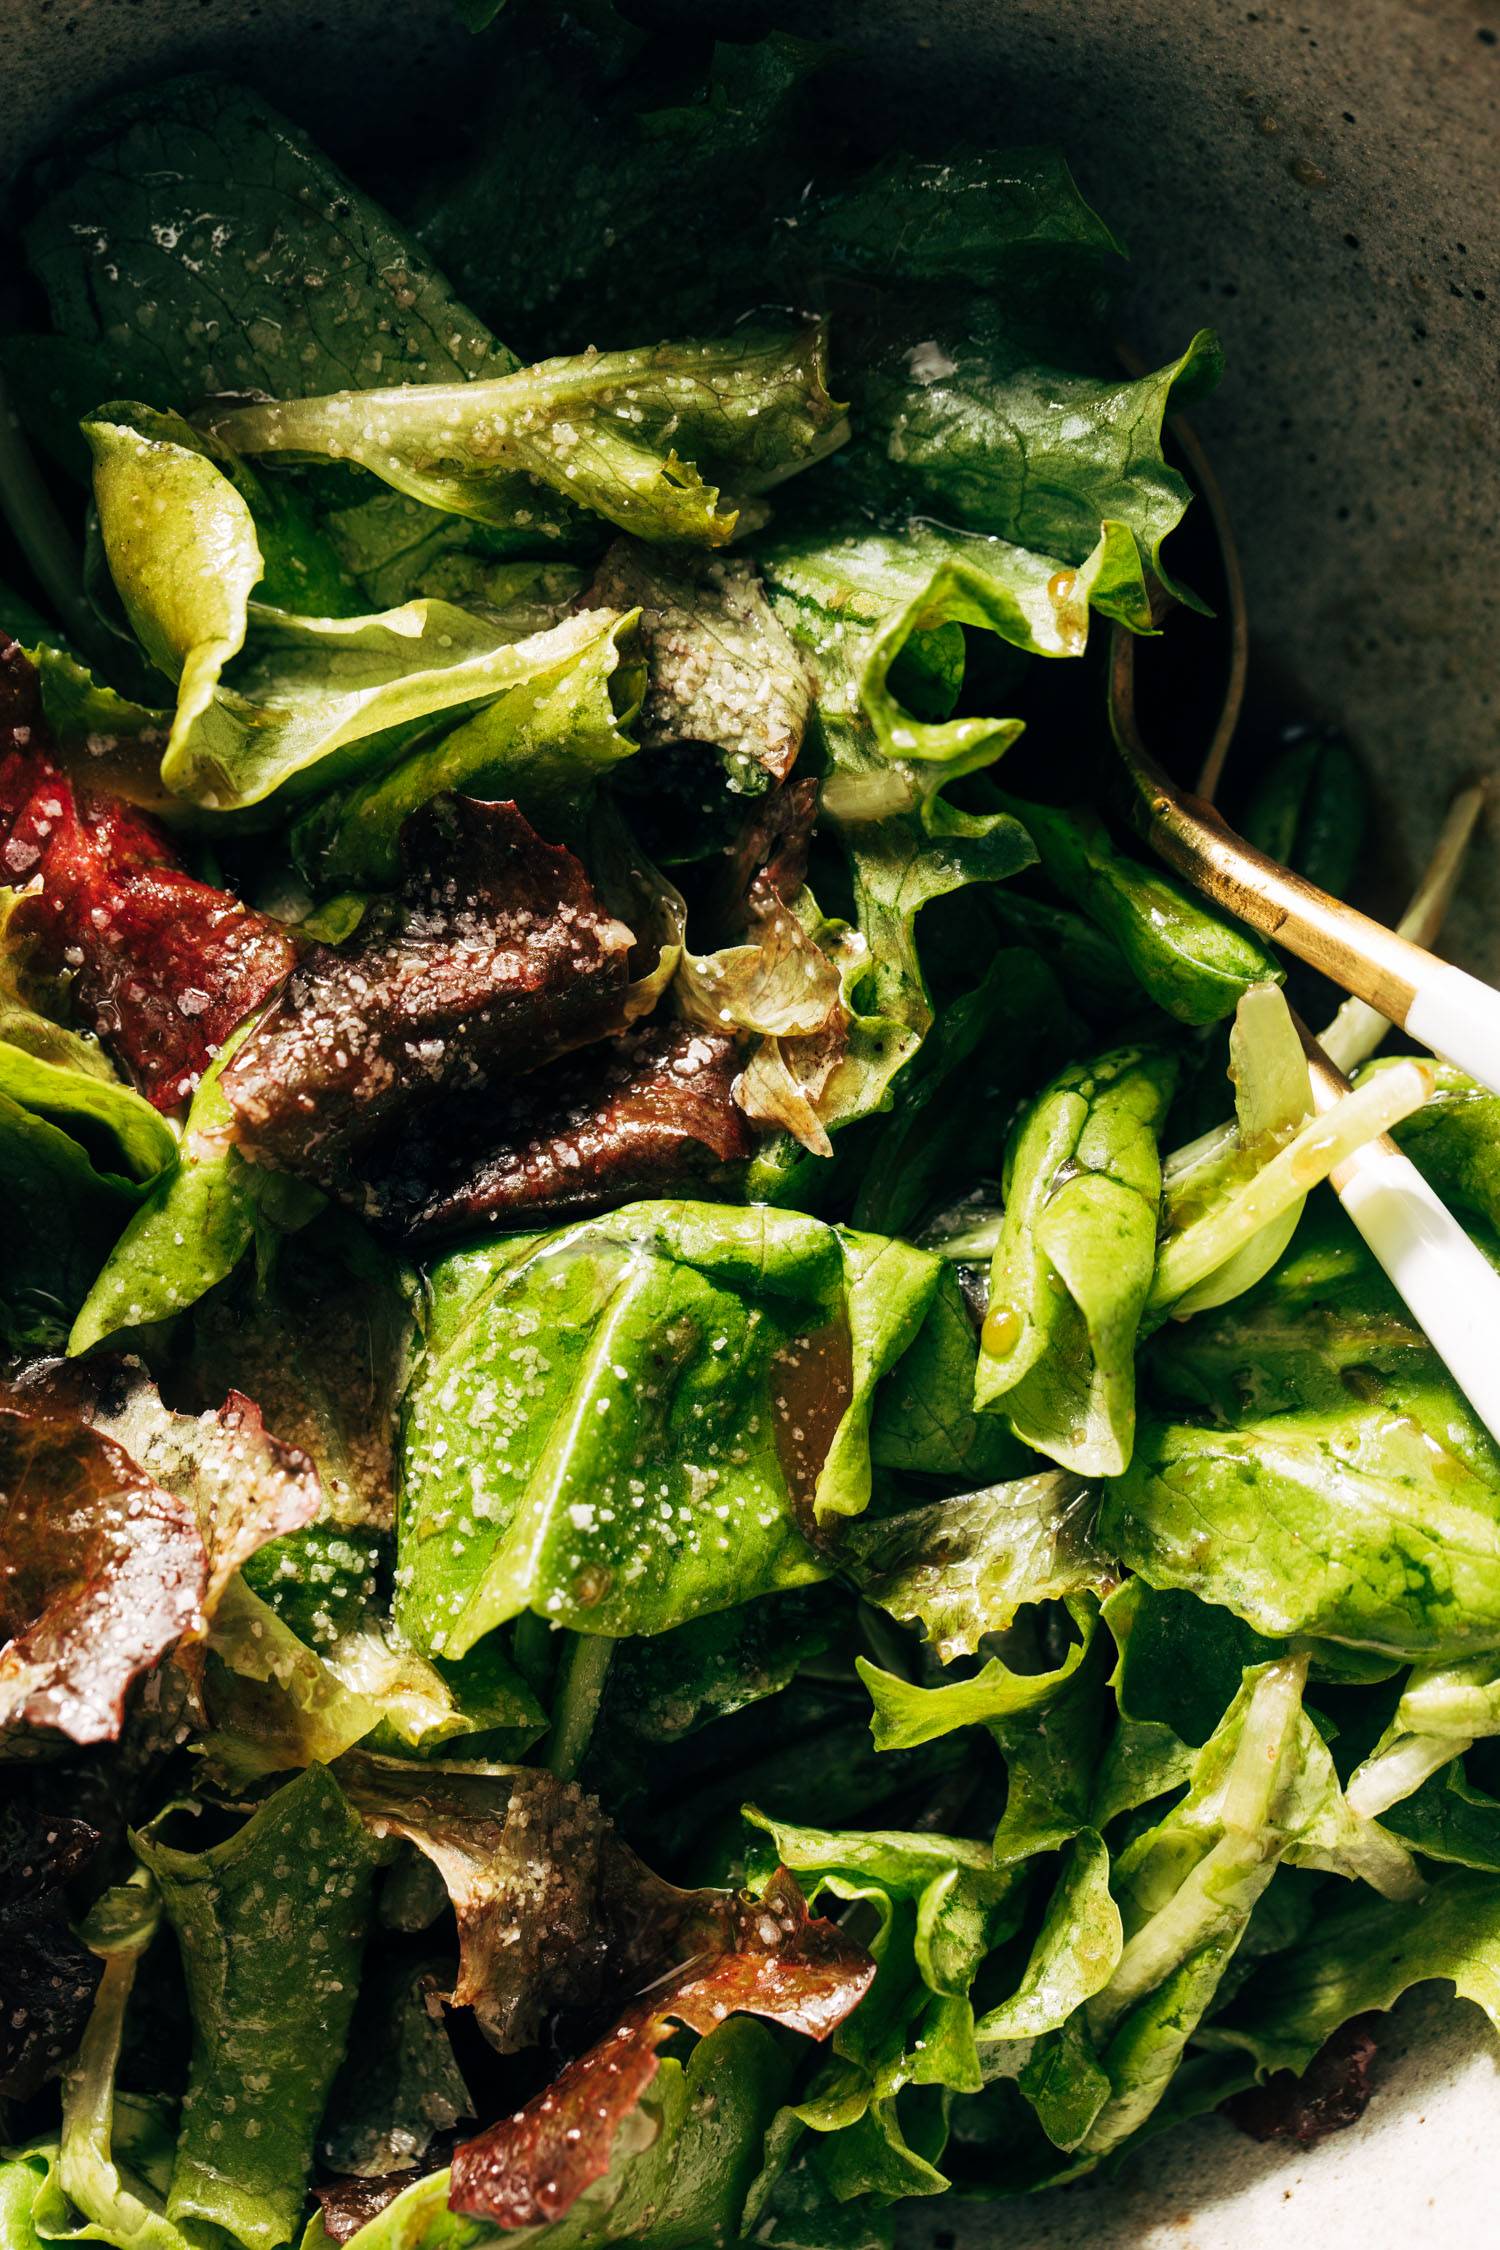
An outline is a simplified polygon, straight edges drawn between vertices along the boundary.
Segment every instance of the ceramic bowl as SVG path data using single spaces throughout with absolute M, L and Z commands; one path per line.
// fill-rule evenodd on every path
M 1370 766 L 1385 813 L 1383 854 L 1396 879 L 1425 853 L 1453 784 L 1497 763 L 1496 653 L 1500 646 L 1500 0 L 1177 0 L 801 0 L 739 6 L 680 0 L 677 13 L 744 37 L 772 22 L 835 35 L 848 52 L 849 92 L 878 127 L 915 110 L 982 139 L 1057 142 L 1135 256 L 1132 342 L 1163 358 L 1206 320 L 1223 332 L 1230 377 L 1197 422 L 1226 490 L 1243 554 L 1254 634 L 1253 693 L 1344 724 Z M 915 2208 L 905 2230 L 912 2246 L 1005 2245 L 1007 2250 L 1341 2250 L 1356 2243 L 1433 2250 L 1493 2212 L 1500 2072 L 1477 2010 L 1420 1997 L 1393 2019 L 1364 2121 L 1307 2153 L 1255 2145 L 1213 2119 L 1147 2150 L 1120 2179 L 1054 2192 L 1024 2205 Z M 84 0 L 0 0 L 5 49 L 0 171 L 11 172 L 78 105 L 112 86 L 206 63 L 244 75 L 342 154 L 377 133 L 437 130 L 463 79 L 466 35 L 439 0 Z M 1459 959 L 1500 976 L 1494 844 L 1483 837 L 1448 939 Z

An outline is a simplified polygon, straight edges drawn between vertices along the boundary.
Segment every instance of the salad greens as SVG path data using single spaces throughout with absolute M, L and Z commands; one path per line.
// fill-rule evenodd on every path
M 1201 601 L 1168 419 L 1222 372 L 1210 331 L 1153 371 L 1122 373 L 1111 349 L 1122 249 L 1055 150 L 863 148 L 836 100 L 841 58 L 785 34 L 710 48 L 645 32 L 606 1 L 473 0 L 473 113 L 442 148 L 358 187 L 256 94 L 198 75 L 100 104 L 16 189 L 31 325 L 0 340 L 18 439 L 0 455 L 0 494 L 26 581 L 0 595 L 0 1878 L 0 2239 L 149 2250 L 485 2250 L 519 2229 L 560 2250 L 888 2250 L 904 2197 L 1005 2198 L 1123 2161 L 1153 2133 L 1313 2061 L 1341 2027 L 1436 1979 L 1500 2016 L 1500 1455 L 1325 1184 L 1346 1158 L 1389 1131 L 1500 1260 L 1500 1104 L 1445 1063 L 1386 1059 L 1320 1113 L 1276 958 L 1131 845 L 1102 778 L 1098 643 Z M 1359 885 L 1360 772 L 1338 737 L 1296 734 L 1247 783 L 1246 830 L 1338 891 Z

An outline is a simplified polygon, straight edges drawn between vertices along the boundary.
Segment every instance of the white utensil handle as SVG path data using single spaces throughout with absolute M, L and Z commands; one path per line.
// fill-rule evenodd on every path
M 1445 963 L 1424 976 L 1407 1011 L 1405 1027 L 1410 1034 L 1494 1092 L 1500 1092 L 1500 993 L 1468 972 Z
M 1343 1206 L 1490 1434 L 1500 1443 L 1500 1277 L 1411 1162 L 1390 1142 L 1372 1142 L 1361 1148 L 1330 1175 Z

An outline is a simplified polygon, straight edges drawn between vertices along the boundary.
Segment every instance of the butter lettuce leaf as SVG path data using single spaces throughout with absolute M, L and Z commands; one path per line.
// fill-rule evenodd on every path
M 667 343 L 648 349 L 549 360 L 492 381 L 337 394 L 215 411 L 206 426 L 235 452 L 355 462 L 412 499 L 501 529 L 520 524 L 540 542 L 567 534 L 583 508 L 645 539 L 721 545 L 762 516 L 755 497 L 839 447 L 849 428 L 827 388 L 823 331 L 811 325 L 788 331 L 738 331 L 726 341 Z
M 1123 1047 L 1067 1070 L 1042 1092 L 1013 1133 L 1005 1161 L 1006 1208 L 993 1265 L 974 1396 L 980 1408 L 1000 1408 L 1021 1440 L 1081 1475 L 1118 1475 L 1130 1461 L 1134 1432 L 1135 1341 L 1155 1268 L 1162 1171 L 1157 1143 L 1177 1074 L 1169 1054 Z
M 410 240 L 297 130 L 258 96 L 210 75 L 180 78 L 97 106 L 36 170 L 24 238 L 26 256 L 48 296 L 56 334 L 28 386 L 24 379 L 36 340 L 16 343 L 8 357 L 26 408 L 39 389 L 43 423 L 65 448 L 80 418 L 108 397 L 135 396 L 159 408 L 185 409 L 216 392 L 309 393 L 380 381 L 446 381 L 513 364 Z
M 193 2021 L 192 2071 L 166 2205 L 173 2221 L 218 2228 L 246 2250 L 280 2250 L 300 2225 L 315 2136 L 344 2047 L 356 1995 L 378 1849 L 328 1771 L 316 1766 L 275 1793 L 228 1840 L 194 1852 L 168 1840 L 171 1814 L 135 1838 L 137 1851 L 155 1878 L 182 1955 Z
M 1202 1313 L 1151 1347 L 1152 1381 L 1167 1397 L 1182 1400 L 1188 1414 L 1154 1413 L 1142 1421 L 1130 1470 L 1107 1489 L 1099 1527 L 1106 1545 L 1153 1586 L 1181 1588 L 1227 1607 L 1265 1636 L 1307 1634 L 1424 1663 L 1478 1655 L 1500 1644 L 1500 1458 L 1425 1337 L 1337 1210 L 1306 1221 L 1294 1249 L 1259 1287 L 1221 1312 Z
M 435 1263 L 426 1350 L 407 1398 L 402 1440 L 397 1615 L 420 1648 L 456 1657 L 496 1626 L 528 1609 L 584 1632 L 662 1631 L 700 1613 L 826 1576 L 829 1566 L 815 1545 L 820 1517 L 859 1512 L 870 1495 L 868 1421 L 875 1384 L 915 1333 L 938 1282 L 938 1260 L 898 1243 L 844 1233 L 794 1213 L 649 1202 L 548 1234 L 502 1239 L 455 1252 Z

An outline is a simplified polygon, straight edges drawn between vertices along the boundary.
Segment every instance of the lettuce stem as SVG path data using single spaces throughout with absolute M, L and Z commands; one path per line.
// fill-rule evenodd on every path
M 604 1636 L 584 1633 L 569 1633 L 560 1661 L 552 1715 L 552 1725 L 545 1761 L 550 1771 L 565 1779 L 573 1778 L 580 1767 L 593 1730 L 613 1652 L 614 1641 Z

